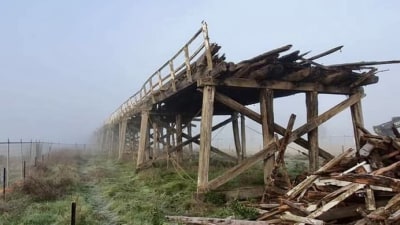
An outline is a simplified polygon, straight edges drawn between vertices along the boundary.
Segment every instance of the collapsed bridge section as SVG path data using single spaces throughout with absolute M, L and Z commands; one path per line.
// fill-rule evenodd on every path
M 236 63 L 227 62 L 224 55 L 219 55 L 220 46 L 209 42 L 207 25 L 203 23 L 202 27 L 196 33 L 180 50 L 145 82 L 141 89 L 120 106 L 110 117 L 98 133 L 99 141 L 104 149 L 112 153 L 117 148 L 119 160 L 128 151 L 134 152 L 137 169 L 144 168 L 156 160 L 168 157 L 175 157 L 177 162 L 183 162 L 183 147 L 187 145 L 192 152 L 192 143 L 200 145 L 198 168 L 198 193 L 216 189 L 260 161 L 264 159 L 264 181 L 266 185 L 272 182 L 275 171 L 283 162 L 286 146 L 293 142 L 309 151 L 309 167 L 311 172 L 319 168 L 319 158 L 332 159 L 333 155 L 326 150 L 320 148 L 318 142 L 318 126 L 350 107 L 357 151 L 360 149 L 360 132 L 364 125 L 361 100 L 364 96 L 363 86 L 378 83 L 377 70 L 373 65 L 396 63 L 400 61 L 364 62 L 323 65 L 315 60 L 340 50 L 342 45 L 311 57 L 299 51 L 288 52 L 293 46 L 288 45 L 266 52 L 253 58 Z M 293 131 L 295 115 L 292 115 L 286 128 L 274 121 L 274 99 L 293 95 L 304 92 L 306 101 L 307 122 Z M 211 132 L 231 122 L 235 144 L 236 156 L 230 155 L 212 146 Z M 245 122 L 246 117 L 260 124 L 262 128 L 263 148 L 253 155 L 246 155 L 246 145 Z M 237 163 L 215 179 L 209 180 L 208 174 L 211 151 Z M 346 99 L 323 113 L 318 112 L 318 94 L 345 95 Z M 200 134 L 192 135 L 192 120 L 201 120 Z M 213 126 L 213 115 L 229 115 L 228 119 Z M 256 103 L 260 104 L 260 114 L 245 106 Z M 199 44 L 193 48 L 196 39 Z M 280 140 L 274 135 L 280 134 Z M 303 139 L 302 135 L 307 135 L 307 139 Z

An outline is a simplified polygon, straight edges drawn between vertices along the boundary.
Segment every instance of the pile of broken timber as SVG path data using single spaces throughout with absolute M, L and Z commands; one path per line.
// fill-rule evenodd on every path
M 278 183 L 279 175 L 275 182 L 276 186 L 267 188 L 267 196 L 263 203 L 251 206 L 256 207 L 261 213 L 257 221 L 247 221 L 243 220 L 193 217 L 184 217 L 176 216 L 167 218 L 172 221 L 188 224 L 246 224 L 250 225 L 263 224 L 311 224 L 315 225 L 330 224 L 351 224 L 355 225 L 378 224 L 400 224 L 400 169 L 400 138 L 394 138 L 372 135 L 364 129 L 365 133 L 361 137 L 360 142 L 363 146 L 359 152 L 349 149 L 325 164 L 316 172 L 309 175 L 294 187 L 280 185 L 288 182 Z

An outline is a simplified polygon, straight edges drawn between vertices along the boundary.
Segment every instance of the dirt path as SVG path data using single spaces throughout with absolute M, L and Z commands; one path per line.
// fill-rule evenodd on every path
M 91 175 L 91 170 L 95 169 L 95 163 L 93 160 L 81 159 L 78 164 L 78 168 L 79 174 L 81 178 L 82 183 L 82 193 L 84 197 L 85 202 L 91 206 L 91 209 L 98 220 L 102 221 L 102 224 L 113 225 L 119 225 L 123 224 L 119 219 L 117 214 L 110 210 L 107 202 L 103 196 L 102 196 L 100 188 L 96 184 L 96 183 Z

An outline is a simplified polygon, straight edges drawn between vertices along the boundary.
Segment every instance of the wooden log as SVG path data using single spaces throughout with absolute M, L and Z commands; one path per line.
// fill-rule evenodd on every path
M 305 189 L 307 189 L 318 177 L 318 175 L 310 175 L 304 180 L 299 184 L 292 189 L 287 192 L 286 195 L 288 199 L 293 199 Z M 322 172 L 328 170 L 338 164 L 342 159 L 351 154 L 353 150 L 349 149 L 344 152 L 327 163 L 316 171 L 318 172 Z
M 176 216 L 166 216 L 167 220 L 173 222 L 175 222 L 181 224 L 204 225 L 265 225 L 272 224 L 264 221 L 252 221 L 246 220 L 226 219 L 214 218 L 200 217 L 196 217 Z
M 260 104 L 261 120 L 263 140 L 263 144 L 264 148 L 271 142 L 274 140 L 274 120 L 273 99 L 274 99 L 272 90 L 262 89 L 260 93 Z M 272 171 L 275 164 L 275 156 L 274 154 L 269 157 L 264 159 L 264 184 L 268 186 L 272 184 L 271 177 Z
M 209 163 L 211 144 L 211 138 L 212 120 L 214 108 L 214 104 L 215 86 L 207 86 L 203 88 L 203 98 L 201 118 L 202 119 L 201 123 L 200 132 L 200 144 L 198 176 L 197 191 L 199 193 L 206 191 L 208 188 L 208 177 Z
M 245 115 L 256 122 L 257 122 L 261 124 L 261 115 L 256 112 L 242 105 L 238 102 L 231 98 L 227 96 L 217 92 L 216 94 L 215 92 L 215 99 L 220 102 L 236 111 L 237 111 Z M 303 139 L 301 137 L 293 142 L 297 144 L 305 148 L 305 149 L 309 149 L 310 146 L 307 140 Z M 334 156 L 326 151 L 320 148 L 319 149 L 320 156 L 324 158 L 329 160 L 334 158 Z M 285 135 L 285 128 L 275 123 L 274 126 L 274 131 L 281 135 Z
M 187 132 L 188 136 L 192 136 L 192 126 L 191 121 L 189 121 L 186 127 L 187 128 Z M 190 141 L 188 148 L 189 146 L 190 158 L 191 159 L 192 159 L 194 151 L 193 153 L 193 145 Z
M 258 217 L 257 220 L 258 221 L 266 220 L 281 213 L 286 211 L 286 210 L 290 209 L 290 207 L 286 205 L 283 205 L 279 206 L 279 207 L 275 209 L 265 213 Z
M 308 133 L 308 141 L 310 145 L 309 154 L 309 172 L 313 172 L 317 170 L 319 166 L 319 154 L 318 149 L 319 151 L 318 136 L 318 128 L 315 128 Z M 318 116 L 318 93 L 316 92 L 306 92 L 306 99 L 307 117 L 307 121 L 310 121 Z
M 159 130 L 158 126 L 156 122 L 153 122 L 152 126 L 153 128 L 153 148 L 154 158 L 156 158 L 160 153 L 160 149 Z
M 238 114 L 239 113 L 235 112 L 231 115 L 232 121 L 232 126 L 234 141 L 235 147 L 238 163 L 240 163 L 242 157 L 241 156 L 241 146 L 239 134 Z

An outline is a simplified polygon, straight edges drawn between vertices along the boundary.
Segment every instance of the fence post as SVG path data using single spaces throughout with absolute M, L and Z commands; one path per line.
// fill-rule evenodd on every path
M 3 168 L 3 198 L 5 202 L 6 198 L 5 191 L 6 187 L 6 172 L 7 174 L 6 168 Z
M 9 187 L 9 176 L 8 172 L 10 171 L 9 168 L 10 152 L 10 141 L 8 138 L 7 151 L 7 156 L 6 169 L 7 171 L 6 175 L 7 173 L 6 178 L 7 178 L 6 181 L 6 183 L 7 181 L 6 186 Z
M 26 162 L 24 159 L 23 164 L 23 180 L 25 180 L 26 174 Z
M 76 203 L 74 202 L 72 202 L 71 207 L 71 225 L 75 225 L 76 219 Z

